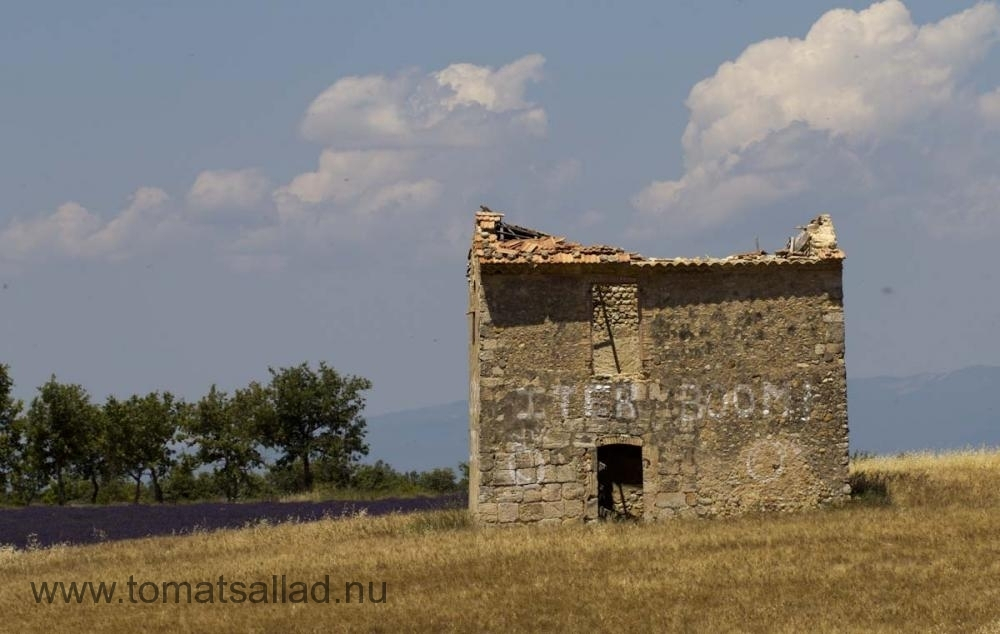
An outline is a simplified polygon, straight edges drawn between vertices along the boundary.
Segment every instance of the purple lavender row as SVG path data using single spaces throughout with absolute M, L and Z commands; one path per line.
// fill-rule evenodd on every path
M 258 522 L 313 521 L 326 518 L 350 517 L 356 514 L 378 515 L 465 507 L 465 494 L 451 494 L 437 497 L 386 499 L 366 501 L 219 503 L 203 503 L 176 505 L 137 505 L 73 507 L 41 506 L 0 510 L 0 545 L 12 545 L 18 548 L 51 546 L 57 544 L 82 544 L 241 527 Z

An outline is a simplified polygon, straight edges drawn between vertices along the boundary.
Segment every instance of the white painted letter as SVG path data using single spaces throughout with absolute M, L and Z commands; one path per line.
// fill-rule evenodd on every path
M 771 413 L 770 408 L 773 402 L 776 406 L 776 411 L 778 411 L 777 405 L 780 400 L 783 407 L 780 411 L 781 418 L 787 418 L 789 414 L 789 391 L 787 387 L 781 387 L 767 382 L 763 382 L 762 413 L 765 417 Z
M 553 388 L 553 393 L 557 395 L 559 399 L 561 419 L 567 419 L 569 416 L 569 402 L 571 395 L 575 392 L 575 388 L 572 386 L 557 386 Z
M 733 387 L 732 393 L 733 397 L 732 399 L 733 405 L 739 417 L 744 418 L 748 418 L 753 415 L 755 406 L 755 400 L 751 387 L 745 384 L 739 384 Z M 741 394 L 745 394 L 745 404 L 741 404 L 740 399 Z
M 534 393 L 544 393 L 544 389 L 540 388 L 517 388 L 516 393 L 520 395 L 525 395 L 527 399 L 526 409 L 517 413 L 516 418 L 520 420 L 544 420 L 545 416 L 544 411 L 535 412 L 534 408 L 533 397 Z
M 637 416 L 634 402 L 637 392 L 636 384 L 630 384 L 628 385 L 617 385 L 615 393 L 615 417 L 621 419 L 633 419 Z
M 679 403 L 680 401 L 681 420 L 685 422 L 694 422 L 705 417 L 706 408 L 702 402 L 702 391 L 696 384 L 683 384 L 680 388 Z
M 608 418 L 611 413 L 609 398 L 610 396 L 610 384 L 591 384 L 585 387 L 584 398 L 584 413 L 586 417 Z

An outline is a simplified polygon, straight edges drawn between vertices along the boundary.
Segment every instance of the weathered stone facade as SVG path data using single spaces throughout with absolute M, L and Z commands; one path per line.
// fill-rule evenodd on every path
M 838 502 L 849 496 L 847 419 L 841 253 L 828 215 L 816 219 L 782 251 L 769 255 L 762 252 L 717 259 L 649 259 L 608 246 L 587 247 L 503 222 L 501 213 L 477 213 L 469 269 L 470 307 L 470 510 L 485 524 L 578 522 L 613 516 L 648 520 L 679 516 L 720 516 L 752 510 L 792 510 Z

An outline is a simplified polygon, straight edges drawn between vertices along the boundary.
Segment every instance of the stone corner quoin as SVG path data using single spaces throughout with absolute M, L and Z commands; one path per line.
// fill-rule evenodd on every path
M 650 258 L 605 245 L 586 245 L 504 222 L 503 215 L 484 208 L 476 216 L 468 269 L 470 349 L 470 510 L 480 524 L 551 524 L 616 519 L 653 520 L 672 517 L 724 516 L 759 510 L 794 510 L 839 503 L 850 497 L 841 252 L 830 216 L 819 215 L 775 253 L 753 252 L 718 258 Z

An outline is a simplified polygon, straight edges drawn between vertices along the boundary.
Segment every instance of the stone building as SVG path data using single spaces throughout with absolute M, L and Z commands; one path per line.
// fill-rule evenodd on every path
M 503 215 L 485 210 L 477 215 L 469 262 L 470 376 L 470 510 L 485 524 L 580 522 L 607 517 L 650 520 L 678 516 L 723 516 L 751 510 L 793 510 L 840 502 L 848 497 L 848 438 L 842 292 L 842 260 L 829 215 L 812 220 L 783 250 L 698 259 L 656 259 L 608 246 L 586 246 L 503 222 Z

